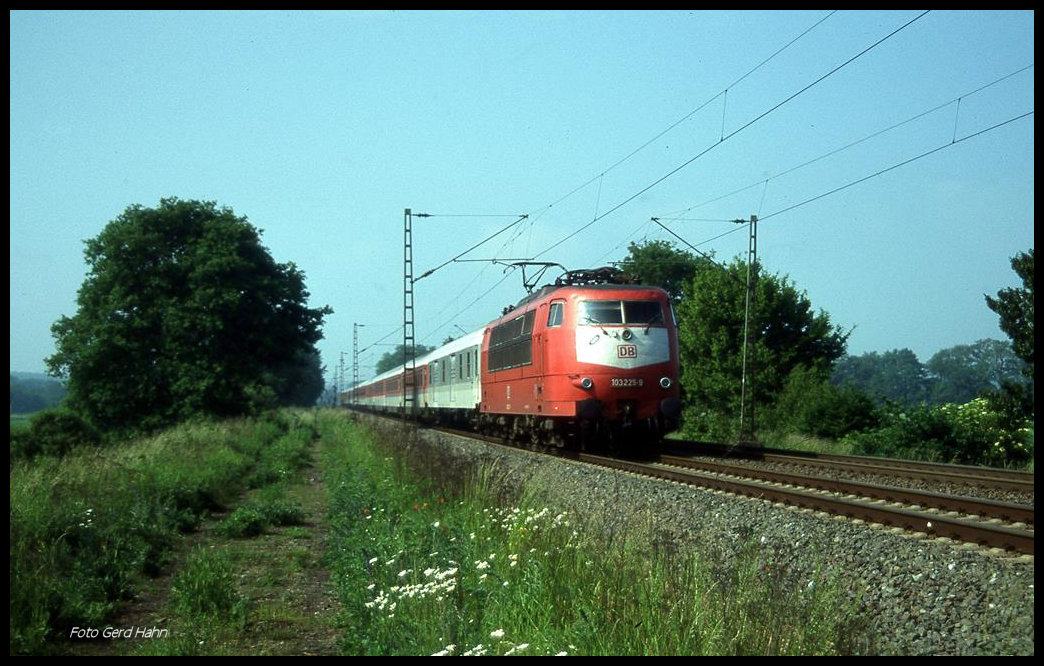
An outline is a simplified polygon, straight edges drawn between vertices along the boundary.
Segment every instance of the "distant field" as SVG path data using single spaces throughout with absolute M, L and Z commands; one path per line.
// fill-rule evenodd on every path
M 28 428 L 29 420 L 32 416 L 32 414 L 10 414 L 10 426 L 12 430 L 23 429 Z

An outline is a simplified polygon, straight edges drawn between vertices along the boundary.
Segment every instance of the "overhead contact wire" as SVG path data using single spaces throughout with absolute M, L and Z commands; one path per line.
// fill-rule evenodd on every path
M 685 162 L 625 199 L 602 214 L 536 255 L 535 258 L 543 255 L 584 231 L 595 223 L 632 201 L 677 173 L 708 153 L 715 148 L 753 125 L 836 73 L 891 38 L 928 14 L 932 10 L 926 10 L 917 16 L 856 54 L 807 85 L 728 134 L 716 143 L 701 151 Z

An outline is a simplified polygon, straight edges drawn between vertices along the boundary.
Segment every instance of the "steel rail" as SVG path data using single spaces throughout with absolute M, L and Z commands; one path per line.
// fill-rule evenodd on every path
M 1033 493 L 1035 476 L 1030 472 L 963 465 L 906 461 L 896 459 L 780 451 L 772 449 L 739 448 L 701 442 L 679 442 L 678 446 L 690 446 L 694 449 L 728 457 L 736 457 L 767 462 L 812 466 L 918 479 L 939 482 L 946 482 Z M 671 449 L 673 442 L 664 442 L 663 449 Z
M 1032 555 L 1034 551 L 1032 531 L 986 523 L 906 508 L 890 507 L 876 500 L 870 502 L 839 498 L 804 489 L 786 488 L 759 481 L 728 479 L 702 472 L 673 468 L 655 463 L 646 464 L 581 454 L 579 460 L 604 467 L 728 492 L 833 514 L 914 531 L 934 537 L 944 537 L 994 548 L 999 548 Z
M 659 461 L 663 464 L 778 483 L 862 496 L 892 502 L 924 506 L 943 511 L 950 511 L 1030 525 L 1034 524 L 1034 507 L 1022 504 L 998 501 L 882 485 L 842 480 L 823 477 L 792 474 L 674 456 L 661 456 Z

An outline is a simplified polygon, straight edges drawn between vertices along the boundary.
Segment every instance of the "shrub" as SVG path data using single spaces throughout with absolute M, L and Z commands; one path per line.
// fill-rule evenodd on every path
M 12 436 L 10 454 L 12 460 L 20 458 L 30 459 L 40 455 L 61 456 L 77 446 L 98 446 L 103 442 L 100 433 L 78 414 L 66 408 L 58 408 L 43 411 L 32 418 L 28 430 Z
M 856 452 L 862 454 L 968 464 L 1001 466 L 1024 465 L 1033 455 L 1030 423 L 1008 413 L 991 408 L 988 401 L 980 398 L 961 405 L 948 404 L 933 408 L 924 406 L 906 411 L 894 410 L 886 414 L 882 427 L 876 430 L 851 436 Z
M 821 378 L 813 371 L 800 367 L 791 373 L 777 402 L 768 415 L 769 424 L 780 430 L 785 430 L 818 437 L 839 439 L 850 433 L 869 429 L 878 426 L 879 416 L 874 401 L 862 391 L 851 386 L 836 386 Z
M 304 513 L 300 506 L 293 504 L 284 500 L 273 500 L 256 505 L 257 510 L 263 515 L 267 523 L 278 526 L 299 525 L 304 522 Z
M 237 509 L 225 520 L 219 525 L 218 530 L 227 537 L 237 538 L 258 536 L 263 533 L 268 522 L 264 514 L 256 508 L 243 506 Z
M 185 566 L 174 578 L 171 585 L 171 601 L 175 613 L 182 618 L 200 620 L 212 619 L 233 620 L 245 618 L 245 603 L 237 591 L 234 571 L 229 557 L 217 551 L 200 549 L 194 553 Z
M 267 527 L 273 525 L 277 526 L 298 525 L 304 523 L 304 512 L 300 507 L 283 500 L 272 500 L 263 502 L 247 504 L 237 509 L 224 521 L 219 525 L 218 530 L 225 536 L 235 538 L 251 537 L 261 535 Z

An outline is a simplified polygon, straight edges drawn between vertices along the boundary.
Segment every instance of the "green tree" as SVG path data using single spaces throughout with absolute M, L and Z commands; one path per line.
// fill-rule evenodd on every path
M 838 386 L 829 381 L 824 371 L 800 366 L 792 371 L 775 403 L 770 409 L 762 411 L 761 422 L 780 432 L 793 432 L 836 440 L 852 432 L 867 430 L 877 426 L 879 421 L 879 414 L 874 400 L 864 392 L 850 385 Z
M 1012 268 L 1024 283 L 1022 288 L 1006 288 L 999 291 L 996 298 L 985 296 L 988 307 L 1000 316 L 1000 327 L 1012 340 L 1014 351 L 1026 364 L 1026 376 L 1033 378 L 1034 334 L 1034 298 L 1033 275 L 1034 251 L 1032 247 L 1028 252 L 1018 254 L 1011 260 Z
M 213 202 L 184 201 L 164 198 L 157 208 L 130 206 L 95 238 L 86 241 L 87 278 L 77 294 L 78 310 L 73 317 L 63 317 L 52 326 L 58 352 L 46 361 L 52 374 L 68 378 L 68 405 L 105 431 L 148 430 L 199 414 L 232 415 L 248 413 L 292 398 L 299 375 L 315 364 L 314 345 L 321 337 L 322 318 L 332 312 L 329 307 L 309 308 L 303 274 L 293 263 L 277 264 L 260 241 L 260 231 L 230 209 L 217 207 Z
M 668 241 L 658 240 L 644 242 L 640 244 L 630 243 L 628 254 L 620 264 L 620 269 L 627 274 L 638 278 L 642 284 L 658 286 L 666 290 L 675 304 L 681 301 L 686 295 L 686 289 L 699 270 L 712 264 L 711 260 L 703 257 L 697 257 L 686 251 L 678 249 Z
M 325 387 L 324 370 L 319 352 L 314 348 L 301 351 L 271 374 L 269 381 L 275 390 L 279 403 L 283 405 L 304 406 L 314 406 L 319 400 Z
M 401 368 L 406 357 L 404 355 L 404 345 L 398 344 L 394 350 L 386 353 L 378 360 L 375 369 L 375 375 L 379 375 L 395 368 Z M 415 354 L 414 358 L 419 358 L 435 350 L 435 347 L 431 347 L 424 345 L 415 345 Z
M 1027 383 L 1024 374 L 1025 363 L 1015 355 L 1010 343 L 986 339 L 970 345 L 959 345 L 939 351 L 925 364 L 933 379 L 930 399 L 933 404 L 966 403 L 986 392 L 997 392 L 1009 384 L 1020 385 Z
M 743 372 L 743 348 L 747 266 L 744 260 L 736 259 L 727 266 L 708 265 L 697 272 L 685 299 L 678 305 L 680 354 L 685 405 L 686 430 L 692 435 L 728 438 L 737 434 Z M 757 282 L 755 307 L 751 315 L 748 367 L 752 369 L 749 398 L 758 406 L 773 404 L 792 372 L 800 366 L 825 373 L 844 353 L 848 335 L 832 324 L 826 312 L 814 313 L 809 299 L 784 277 L 761 275 Z
M 846 356 L 836 364 L 831 380 L 838 385 L 851 385 L 869 394 L 880 402 L 891 401 L 910 406 L 928 402 L 931 391 L 932 380 L 914 352 L 908 349 L 898 349 L 882 353 L 871 352 L 858 356 Z

